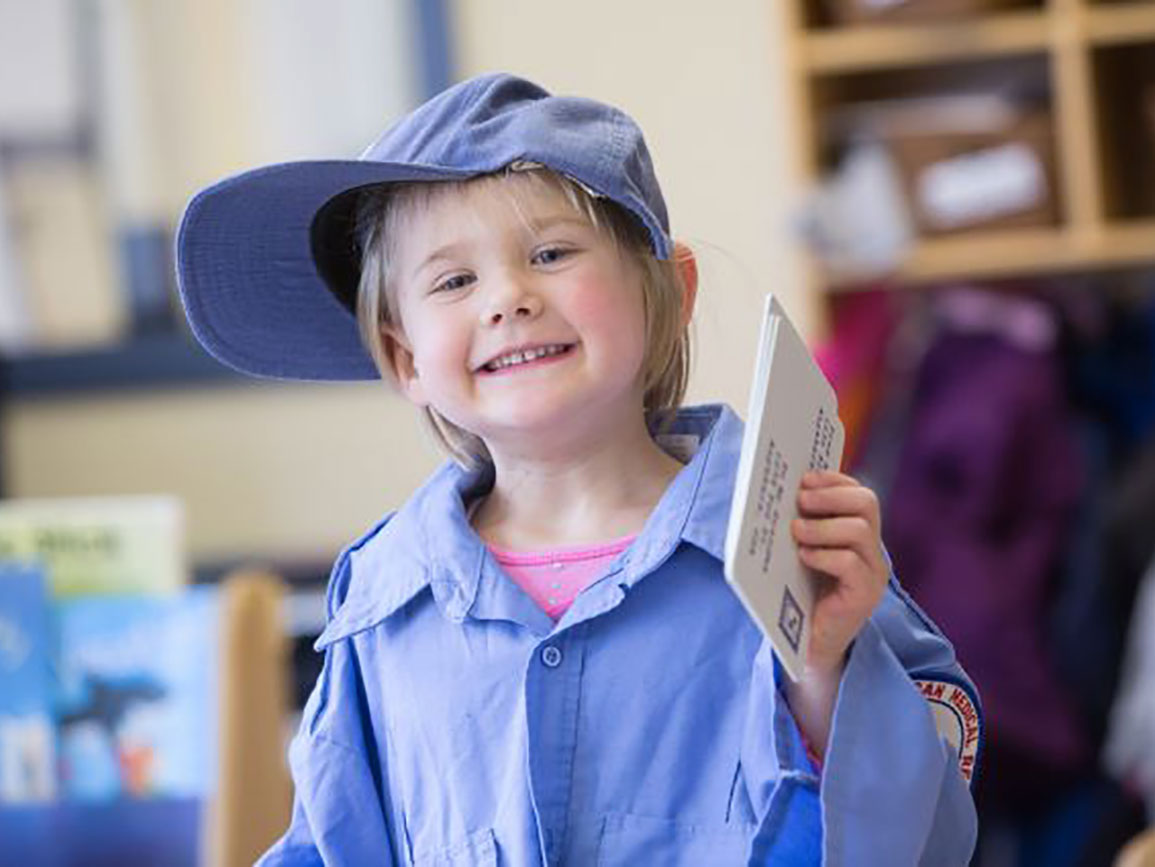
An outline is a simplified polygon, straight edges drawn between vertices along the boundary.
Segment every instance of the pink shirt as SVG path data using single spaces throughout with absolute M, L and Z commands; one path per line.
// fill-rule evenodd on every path
M 498 563 L 514 582 L 525 592 L 555 621 L 562 616 L 579 593 L 602 576 L 618 555 L 630 545 L 636 536 L 632 535 L 610 542 L 587 546 L 568 546 L 541 551 L 528 552 L 507 550 L 490 545 L 489 549 Z

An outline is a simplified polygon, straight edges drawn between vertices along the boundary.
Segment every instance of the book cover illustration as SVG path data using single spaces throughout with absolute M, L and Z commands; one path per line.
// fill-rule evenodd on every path
M 28 499 L 0 502 L 0 561 L 44 564 L 47 570 L 52 596 L 63 597 L 90 594 L 171 593 L 186 585 L 187 568 L 183 558 L 183 510 L 178 498 L 156 496 L 119 496 L 66 499 Z
M 104 800 L 122 797 L 204 797 L 214 792 L 217 747 L 218 641 L 218 594 L 213 587 L 196 587 L 173 597 L 123 596 L 76 598 L 63 601 L 58 608 L 60 635 L 60 691 L 58 707 L 62 796 L 85 800 Z
M 0 564 L 0 685 L 0 786 L 0 805 L 50 801 L 56 795 L 55 738 L 51 664 L 53 644 L 49 597 L 44 572 L 37 567 Z

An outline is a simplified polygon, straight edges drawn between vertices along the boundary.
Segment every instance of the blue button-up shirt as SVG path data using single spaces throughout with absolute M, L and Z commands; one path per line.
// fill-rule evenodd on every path
M 467 506 L 490 481 L 447 463 L 402 508 L 341 554 L 329 585 L 329 623 L 317 642 L 325 664 L 289 753 L 297 791 L 290 829 L 261 862 L 266 865 L 739 865 L 757 863 L 853 865 L 965 865 L 973 848 L 976 826 L 973 804 L 951 745 L 937 734 L 934 715 L 912 680 L 951 681 L 974 693 L 950 646 L 895 582 L 852 645 L 838 698 L 821 778 L 812 767 L 779 686 L 781 676 L 768 645 L 723 578 L 722 556 L 743 425 L 731 411 L 717 406 L 681 410 L 672 434 L 698 442 L 694 455 L 666 490 L 642 532 L 602 579 L 585 589 L 556 624 L 502 572 L 468 521 Z

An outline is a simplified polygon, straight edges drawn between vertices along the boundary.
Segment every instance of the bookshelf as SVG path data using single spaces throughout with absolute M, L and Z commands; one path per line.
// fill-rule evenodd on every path
M 107 346 L 61 350 L 44 349 L 10 354 L 0 360 L 0 391 L 6 399 L 35 399 L 180 387 L 190 385 L 235 385 L 252 381 L 232 371 L 210 357 L 183 328 L 163 317 L 162 325 Z M 408 62 L 416 94 L 426 100 L 447 87 L 456 80 L 454 52 L 451 37 L 452 9 L 447 0 L 405 0 L 404 17 L 412 31 L 407 35 L 414 47 Z M 93 119 L 86 116 L 79 121 L 79 131 L 63 138 L 10 139 L 0 131 L 0 162 L 40 155 L 79 158 L 94 146 Z M 227 4 L 196 20 L 202 24 L 214 22 L 234 38 L 243 18 L 228 11 Z M 132 125 L 127 135 L 137 150 L 156 143 L 136 141 L 142 131 Z M 160 288 L 149 282 L 146 287 L 150 298 L 172 293 L 172 287 Z M 218 174 L 235 171 L 232 154 L 222 159 Z M 196 93 L 215 106 L 210 98 L 212 82 L 203 82 Z M 159 250 L 166 251 L 171 243 L 167 230 L 158 232 Z M 157 23 L 142 6 L 141 18 L 151 26 Z M 85 32 L 92 29 L 91 15 L 82 15 Z M 86 50 L 85 63 L 97 59 L 95 49 Z M 180 317 L 176 298 L 171 298 L 170 311 Z M 190 56 L 200 61 L 203 56 L 195 44 Z M 154 270 L 140 277 L 147 282 L 156 278 Z M 124 296 L 131 298 L 131 285 L 125 285 Z M 182 190 L 181 199 L 187 198 L 194 190 Z M 150 63 L 166 59 L 150 55 Z M 212 59 L 210 66 L 219 67 L 219 60 Z M 131 283 L 133 271 L 130 266 L 127 283 Z M 221 141 L 235 141 L 227 133 Z M 169 10 L 179 20 L 180 10 Z M 162 63 L 157 66 L 162 73 L 168 66 Z M 79 293 L 91 287 L 74 287 Z M 139 311 L 129 310 L 130 320 Z M 139 111 L 134 102 L 129 112 Z M 226 146 L 217 143 L 214 152 Z M 201 10 L 189 2 L 189 9 Z
M 956 21 L 837 24 L 830 13 L 832 0 L 792 0 L 776 5 L 782 17 L 791 107 L 797 131 L 795 169 L 806 186 L 818 180 L 831 165 L 829 143 L 822 130 L 832 110 L 869 99 L 944 94 L 970 82 L 993 84 L 1024 78 L 1031 81 L 1047 109 L 1054 146 L 1054 186 L 1058 207 L 1058 220 L 1051 225 L 983 230 L 917 239 L 895 275 L 901 283 L 916 284 L 963 278 L 998 278 L 1111 270 L 1155 264 L 1155 172 L 1148 159 L 1155 142 L 1155 0 L 1026 0 Z M 814 263 L 809 266 L 813 283 L 829 288 L 843 289 L 840 278 Z
M 95 850 L 105 863 L 249 864 L 286 828 L 292 791 L 284 763 L 284 735 L 291 730 L 323 660 L 311 647 L 325 620 L 324 588 L 331 563 L 302 563 L 288 556 L 274 574 L 251 566 L 268 558 L 194 564 L 194 581 L 221 586 L 221 654 L 227 662 L 220 676 L 219 761 L 215 799 L 161 797 L 92 804 L 62 800 L 28 807 L 0 803 L 0 863 L 87 863 Z M 132 35 L 139 57 L 113 43 L 114 72 L 135 68 L 143 74 L 112 76 L 126 93 L 99 86 L 101 101 L 85 101 L 81 132 L 68 140 L 11 140 L 0 130 L 0 157 L 8 169 L 16 160 L 49 157 L 84 162 L 96 151 L 95 127 L 116 127 L 106 146 L 122 165 L 139 170 L 130 217 L 170 226 L 176 218 L 170 207 L 192 193 L 191 178 L 220 176 L 245 159 L 245 146 L 262 137 L 245 125 L 248 115 L 236 109 L 254 90 L 236 95 L 230 70 L 243 52 L 245 70 L 254 52 L 250 37 L 267 31 L 253 15 L 236 13 L 230 5 L 177 2 L 158 14 L 147 4 L 111 11 L 108 16 L 83 15 L 83 70 L 86 80 L 101 82 L 101 53 L 93 48 L 96 19 L 113 19 Z M 168 396 L 214 386 L 226 391 L 270 387 L 231 370 L 208 355 L 173 317 L 143 317 L 133 303 L 142 284 L 175 313 L 178 308 L 160 264 L 171 244 L 167 228 L 157 231 L 151 258 L 121 237 L 129 227 L 117 222 L 108 230 L 90 233 L 118 244 L 108 255 L 124 264 L 123 284 L 109 299 L 126 307 L 132 333 L 109 345 L 7 351 L 0 360 L 0 388 L 7 427 L 22 410 L 64 409 L 63 421 L 79 455 L 93 450 L 84 437 L 86 418 L 100 413 L 101 402 L 138 404 L 136 397 Z M 398 56 L 413 68 L 403 77 L 388 72 L 389 87 L 411 78 L 415 97 L 430 97 L 454 81 L 450 7 L 446 0 L 406 0 L 393 11 L 413 31 L 396 33 L 412 50 Z M 63 298 L 87 301 L 99 293 L 91 274 L 57 282 Z M 188 107 L 174 129 L 163 111 L 150 115 L 151 100 L 167 88 L 179 95 L 162 101 Z M 354 32 L 350 14 L 334 19 L 333 33 Z M 156 164 L 183 167 L 158 179 L 146 171 Z M 181 135 L 182 123 L 192 130 L 212 129 L 209 139 Z M 384 13 L 367 7 L 349 10 L 377 22 Z M 98 117 L 107 100 L 119 96 L 118 111 Z M 63 248 L 53 223 L 51 255 Z M 171 159 L 171 142 L 180 142 L 181 159 Z M 125 179 L 100 176 L 107 188 Z M 197 126 L 198 110 L 213 122 Z M 267 53 L 277 46 L 272 39 L 260 45 Z M 145 278 L 147 285 L 135 279 L 142 264 Z M 76 417 L 67 404 L 77 398 Z M 285 133 L 274 121 L 269 131 Z M 149 207 L 140 207 L 146 190 Z
M 0 390 L 7 399 L 37 399 L 67 397 L 85 393 L 105 393 L 211 384 L 239 385 L 247 379 L 218 362 L 193 342 L 191 336 L 175 331 L 131 338 L 118 344 L 63 352 L 41 351 L 7 357 L 0 366 Z

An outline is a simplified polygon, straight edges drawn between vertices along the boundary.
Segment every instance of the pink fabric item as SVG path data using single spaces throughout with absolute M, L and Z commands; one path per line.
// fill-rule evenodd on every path
M 824 761 L 819 755 L 807 737 L 799 729 L 801 737 L 807 757 L 811 762 L 814 767 L 817 774 L 821 777 Z
M 488 546 L 498 563 L 516 584 L 520 587 L 555 621 L 562 616 L 579 593 L 603 575 L 614 559 L 632 543 L 636 536 L 632 535 L 615 541 L 589 546 L 570 546 L 542 551 L 526 552 L 514 551 Z

